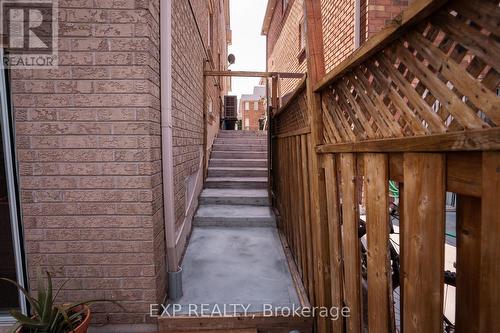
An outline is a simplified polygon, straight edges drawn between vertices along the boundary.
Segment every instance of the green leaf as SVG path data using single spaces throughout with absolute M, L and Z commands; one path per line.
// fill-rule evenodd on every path
M 46 272 L 47 278 L 47 290 L 45 293 L 44 305 L 43 312 L 41 316 L 43 322 L 49 322 L 49 320 L 51 316 L 53 308 L 52 297 L 52 282 L 50 273 L 48 271 Z
M 43 327 L 46 325 L 44 323 L 31 318 L 21 313 L 21 312 L 17 310 L 13 310 L 9 312 L 16 320 L 24 326 Z

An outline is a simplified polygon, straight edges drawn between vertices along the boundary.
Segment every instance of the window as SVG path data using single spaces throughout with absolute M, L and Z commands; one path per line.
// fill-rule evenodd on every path
M 210 99 L 209 97 L 208 102 L 207 104 L 208 114 L 212 114 L 213 110 L 213 102 L 211 98 Z
M 208 42 L 208 47 L 211 47 L 213 43 L 212 44 L 213 38 L 213 14 L 211 13 L 209 14 L 208 25 L 208 39 L 207 44 Z
M 289 3 L 289 0 L 281 0 L 282 4 L 282 14 L 285 14 L 287 8 Z
M 250 125 L 249 122 L 249 118 L 245 118 L 245 128 L 248 129 Z
M 259 102 L 258 101 L 254 101 L 254 111 L 258 111 L 259 109 Z
M 304 19 L 301 19 L 300 23 L 299 24 L 299 51 L 301 51 L 305 49 L 306 45 L 306 27 L 304 23 Z
M 303 17 L 299 23 L 298 29 L 299 51 L 297 57 L 300 65 L 305 59 L 306 57 L 306 27 Z
M 250 104 L 247 100 L 245 103 L 245 110 L 248 110 L 246 111 L 250 110 Z

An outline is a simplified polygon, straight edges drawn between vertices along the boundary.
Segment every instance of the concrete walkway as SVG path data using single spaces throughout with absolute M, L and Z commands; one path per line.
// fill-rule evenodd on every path
M 188 313 L 190 309 L 199 309 L 201 304 L 208 304 L 208 309 L 221 308 L 235 304 L 245 305 L 247 312 L 255 313 L 262 312 L 264 305 L 281 306 L 301 306 L 276 227 L 275 218 L 269 204 L 267 188 L 267 157 L 266 132 L 221 131 L 215 142 L 209 166 L 208 178 L 200 198 L 200 205 L 194 220 L 194 229 L 183 262 L 183 297 L 174 303 L 182 306 L 182 313 Z

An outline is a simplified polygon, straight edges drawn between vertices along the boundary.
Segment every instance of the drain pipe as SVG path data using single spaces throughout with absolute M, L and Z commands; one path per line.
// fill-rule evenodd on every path
M 164 220 L 166 251 L 166 258 L 168 281 L 168 294 L 170 300 L 178 300 L 182 295 L 182 271 L 178 264 L 176 248 L 174 192 L 174 184 L 172 124 L 172 25 L 172 0 L 160 0 L 160 56 L 161 110 L 161 138 L 162 168 Z
M 361 43 L 361 0 L 355 0 L 354 31 L 354 50 L 355 50 L 360 47 Z

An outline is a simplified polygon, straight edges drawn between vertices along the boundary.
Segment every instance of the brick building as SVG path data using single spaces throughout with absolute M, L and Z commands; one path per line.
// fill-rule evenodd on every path
M 240 99 L 239 108 L 239 116 L 241 120 L 242 128 L 244 130 L 251 130 L 253 131 L 262 129 L 263 123 L 266 117 L 266 110 L 267 106 L 266 99 L 266 90 L 265 86 L 255 86 L 254 89 L 253 94 L 242 94 Z
M 126 312 L 112 304 L 97 306 L 93 314 L 94 323 L 116 325 L 116 332 L 155 331 L 156 323 L 148 316 L 150 303 L 163 303 L 167 296 L 167 271 L 176 271 L 191 227 L 191 221 L 203 183 L 203 156 L 208 153 L 218 129 L 223 95 L 227 93 L 229 80 L 214 78 L 206 83 L 207 100 L 203 100 L 203 69 L 227 70 L 227 47 L 231 37 L 228 0 L 178 0 L 164 1 L 156 0 L 58 0 L 58 29 L 59 67 L 51 69 L 17 69 L 9 71 L 6 84 L 2 86 L 2 115 L 12 111 L 13 118 L 2 124 L 2 144 L 0 184 L 1 231 L 3 237 L 11 232 L 12 236 L 1 240 L 2 268 L 11 268 L 1 276 L 11 276 L 23 283 L 31 284 L 38 266 L 51 272 L 57 285 L 71 277 L 60 297 L 62 301 L 96 298 L 116 299 L 126 308 Z M 4 309 L 14 307 L 26 311 L 26 306 L 15 295 L 10 301 L 0 297 L 0 324 L 8 321 Z M 6 284 L 0 284 L 0 296 L 12 292 Z M 14 141 L 5 135 L 6 131 L 15 132 Z M 102 330 L 109 332 L 113 330 L 109 325 Z
M 321 0 L 321 6 L 325 67 L 327 72 L 331 70 L 348 56 L 368 38 L 383 28 L 387 23 L 395 18 L 408 4 L 408 0 Z M 262 28 L 262 34 L 267 37 L 267 67 L 269 71 L 306 72 L 305 49 L 305 34 L 303 0 L 269 0 Z M 292 92 L 300 80 L 289 79 L 281 81 L 281 97 Z

